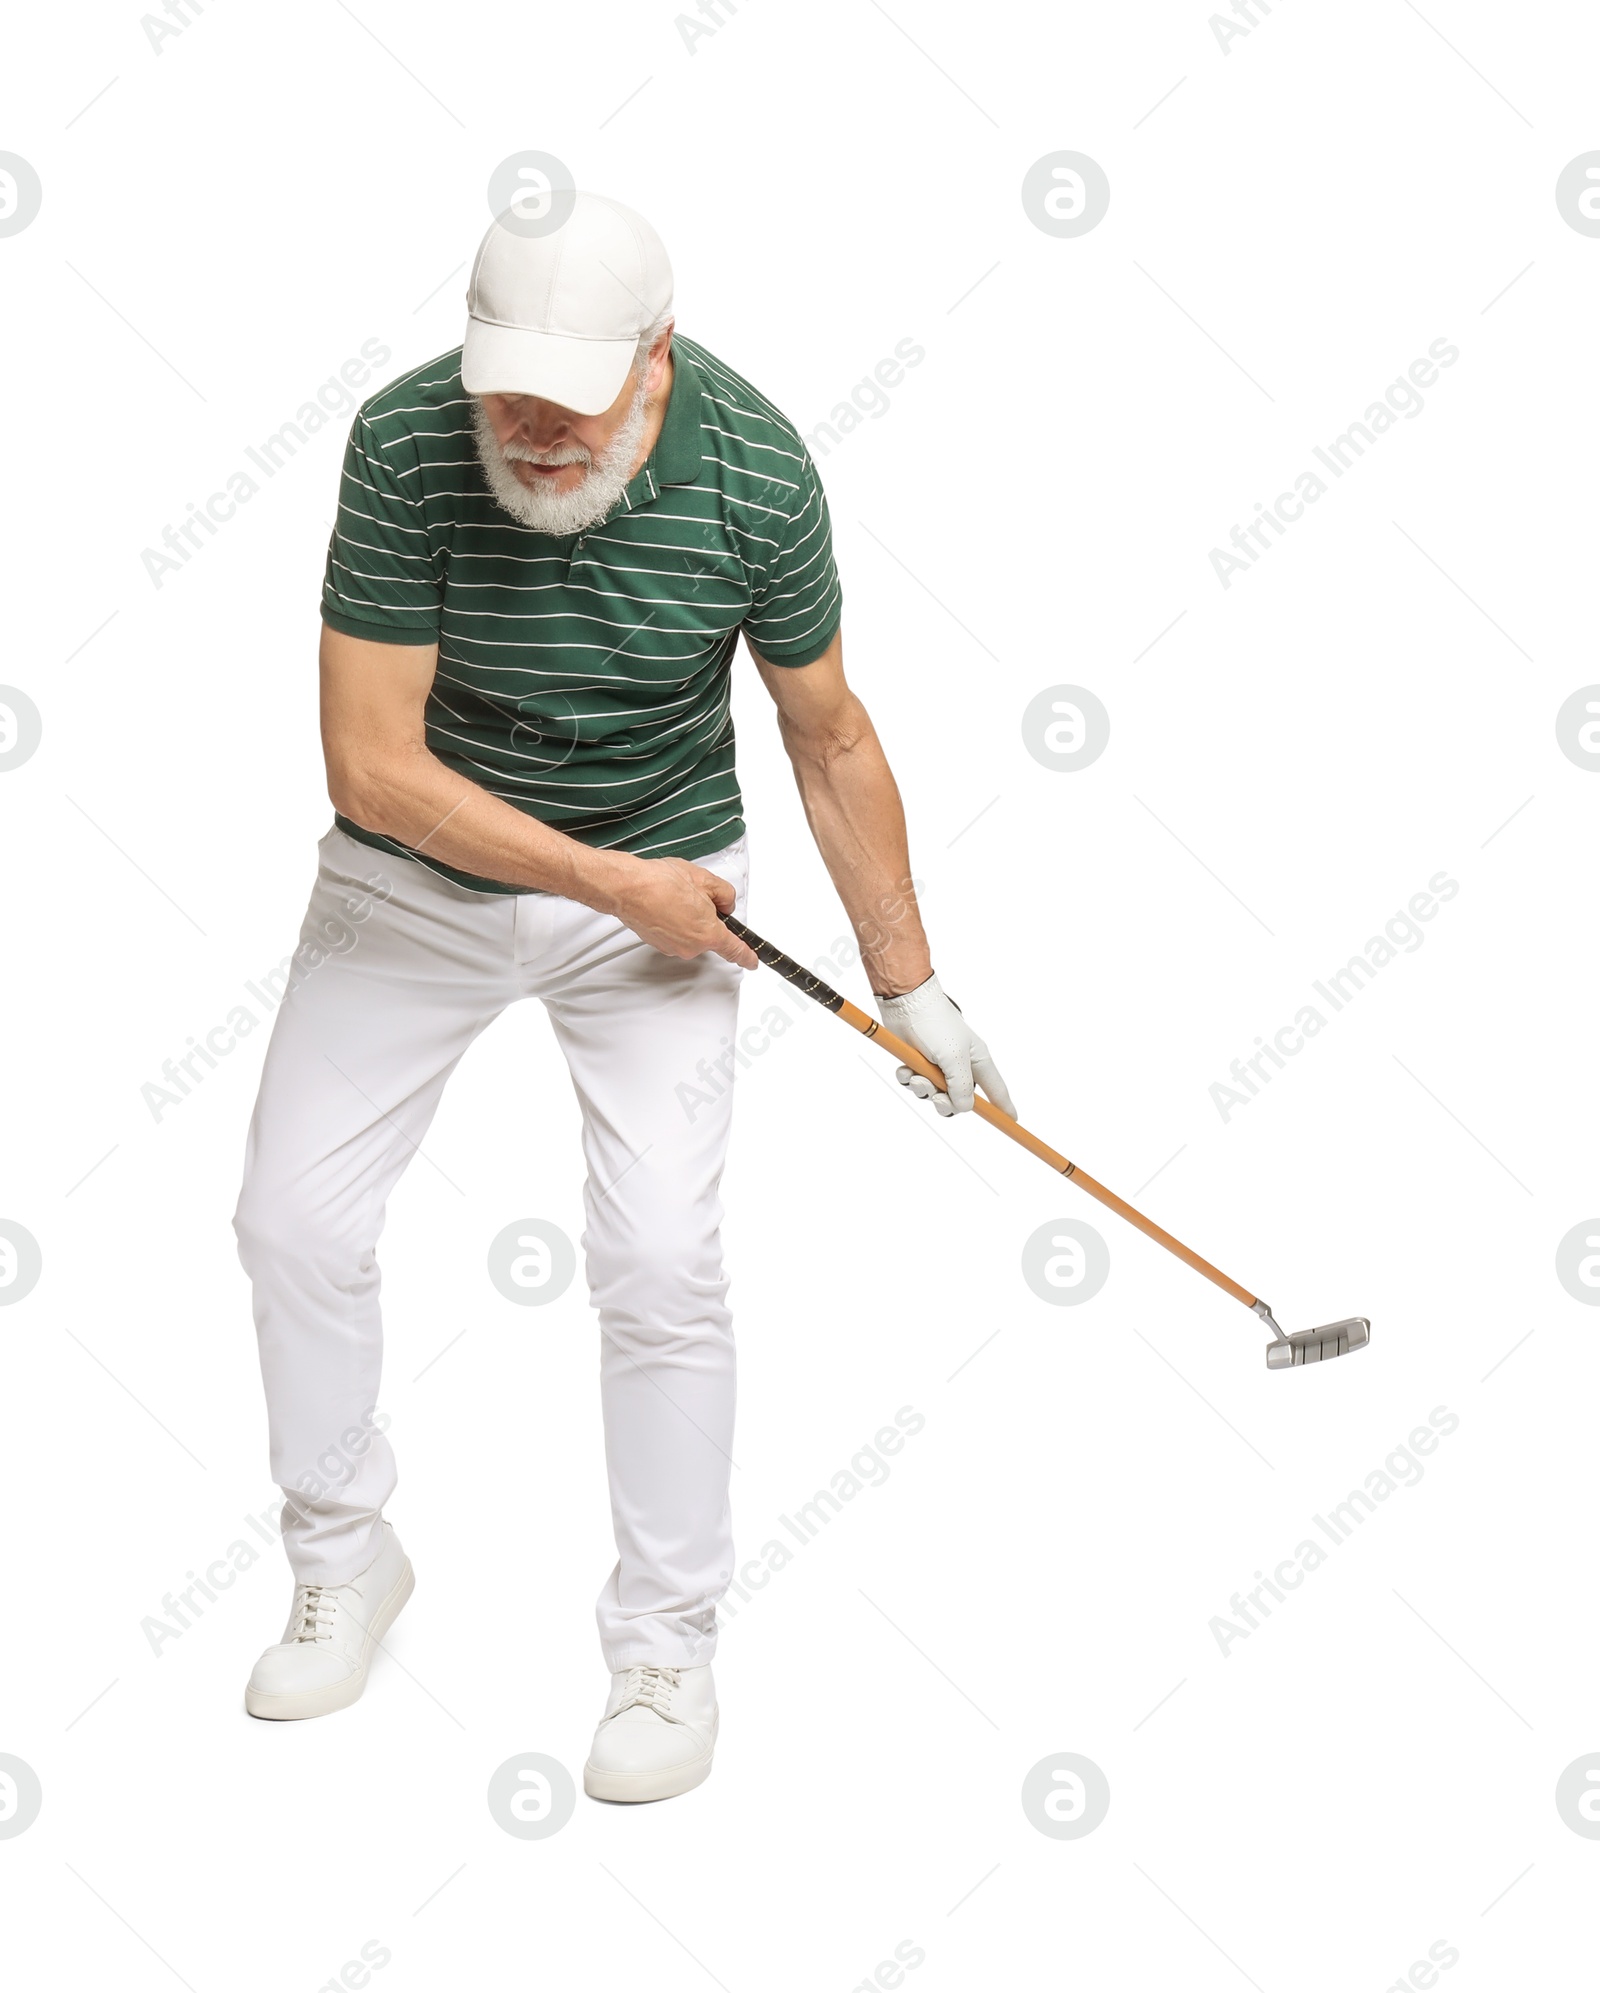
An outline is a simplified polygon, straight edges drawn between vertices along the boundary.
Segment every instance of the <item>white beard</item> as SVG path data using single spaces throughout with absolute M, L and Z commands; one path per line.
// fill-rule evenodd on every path
M 557 537 L 580 532 L 606 518 L 630 481 L 647 421 L 646 385 L 641 375 L 622 425 L 597 459 L 581 444 L 572 444 L 555 453 L 539 453 L 517 443 L 502 449 L 479 399 L 471 400 L 477 452 L 487 483 L 497 503 L 523 525 Z M 589 468 L 577 487 L 567 492 L 530 489 L 519 481 L 510 465 L 512 460 L 583 463 Z

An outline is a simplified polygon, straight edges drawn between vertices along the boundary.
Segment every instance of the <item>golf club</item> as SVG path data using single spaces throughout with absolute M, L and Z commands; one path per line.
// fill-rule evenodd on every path
M 1256 1314 L 1271 1329 L 1276 1340 L 1265 1346 L 1268 1369 L 1287 1369 L 1336 1357 L 1367 1346 L 1370 1339 L 1370 1320 L 1359 1316 L 1289 1335 L 1277 1323 L 1268 1304 L 1226 1275 L 1022 1126 L 981 1094 L 975 1094 L 974 1108 L 978 1116 L 1063 1175 Z M 725 925 L 782 978 L 944 1092 L 944 1075 L 914 1048 L 729 913 L 722 916 Z

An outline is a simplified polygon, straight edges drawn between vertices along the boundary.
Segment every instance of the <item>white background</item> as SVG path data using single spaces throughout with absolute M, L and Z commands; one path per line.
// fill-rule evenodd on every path
M 40 1240 L 44 1277 L 0 1322 L 5 1597 L 0 1742 L 42 1781 L 38 1822 L 0 1847 L 8 1962 L 19 1984 L 313 1993 L 377 1940 L 382 1993 L 447 1984 L 854 1989 L 910 1940 L 915 1993 L 983 1984 L 1381 1992 L 1445 1940 L 1454 1989 L 1577 1982 L 1599 1849 L 1557 1815 L 1557 1775 L 1599 1745 L 1590 1546 L 1596 1317 L 1556 1281 L 1557 1242 L 1600 1207 L 1592 1140 L 1596 780 L 1558 750 L 1556 709 L 1592 680 L 1594 313 L 1600 246 L 1557 213 L 1557 173 L 1600 142 L 1592 101 L 1600 31 L 1576 4 L 1522 15 L 1480 0 L 1284 1 L 1223 53 L 1203 4 L 1024 10 L 751 0 L 689 52 L 669 6 L 216 5 L 153 51 L 133 5 L 29 10 L 11 25 L 0 136 L 43 180 L 39 219 L 0 245 L 7 327 L 8 681 L 42 710 L 43 747 L 1 781 L 9 952 L 0 1217 Z M 507 1016 L 464 1061 L 382 1242 L 398 1522 L 419 1584 L 360 1705 L 324 1723 L 252 1723 L 240 1689 L 288 1604 L 275 1546 L 157 1658 L 140 1624 L 273 1504 L 248 1299 L 229 1227 L 264 1028 L 157 1123 L 139 1092 L 293 946 L 329 811 L 314 724 L 317 599 L 346 417 L 335 421 L 158 590 L 140 557 L 373 336 L 399 372 L 456 344 L 491 171 L 532 146 L 653 218 L 674 257 L 679 323 L 809 430 L 907 336 L 927 349 L 888 407 L 821 459 L 843 576 L 847 657 L 902 782 L 938 970 L 994 1049 L 1026 1122 L 1304 1326 L 1370 1314 L 1372 1349 L 1320 1369 L 1269 1375 L 1253 1318 L 987 1129 L 911 1107 L 881 1056 L 817 1011 L 742 1075 L 725 1229 L 742 1347 L 735 1523 L 748 1558 L 903 1405 L 925 1429 L 727 1628 L 717 1668 L 725 1731 L 712 1781 L 665 1806 L 579 1807 L 553 1839 L 512 1839 L 485 1804 L 494 1768 L 528 1750 L 579 1769 L 604 1690 L 591 1605 L 610 1560 L 591 1321 L 580 1282 L 548 1309 L 513 1308 L 486 1277 L 488 1240 L 521 1216 L 580 1228 L 575 1105 L 536 1007 Z M 809 961 L 844 931 L 746 657 L 737 703 L 758 928 Z M 1225 591 L 1207 558 L 1439 338 L 1461 356 L 1348 475 Z M 1442 869 L 1460 893 L 1258 1097 L 1224 1121 L 1207 1093 Z M 1226 1658 L 1209 1626 L 1441 1405 L 1460 1428 Z M 1056 684 L 1088 686 L 1111 712 L 1110 748 L 1079 773 L 1042 768 L 1023 747 L 1023 707 Z M 1061 148 L 1089 153 L 1111 179 L 1108 217 L 1077 240 L 1036 228 L 1019 198 L 1027 168 Z M 1090 1303 L 1048 1307 L 1021 1278 L 1022 1242 L 1063 1216 L 1104 1233 L 1112 1274 Z M 1105 1770 L 1110 1816 L 1083 1840 L 1038 1833 L 1018 1796 L 1031 1766 L 1070 1750 Z

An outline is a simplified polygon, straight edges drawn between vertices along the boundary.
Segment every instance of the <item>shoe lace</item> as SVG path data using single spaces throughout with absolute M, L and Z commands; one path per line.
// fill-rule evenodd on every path
M 297 1587 L 291 1618 L 290 1640 L 296 1642 L 331 1639 L 337 1604 L 328 1587 L 304 1584 Z
M 637 1666 L 629 1670 L 624 1696 L 615 1714 L 635 1706 L 646 1707 L 665 1720 L 675 1721 L 671 1714 L 671 1699 L 679 1683 L 680 1670 L 675 1667 Z

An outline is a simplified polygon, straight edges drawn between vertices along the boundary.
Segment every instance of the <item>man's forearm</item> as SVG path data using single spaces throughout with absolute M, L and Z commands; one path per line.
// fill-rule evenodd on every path
M 621 873 L 630 862 L 625 854 L 595 850 L 528 815 L 445 766 L 429 751 L 421 747 L 367 769 L 357 792 L 334 796 L 335 807 L 352 821 L 463 872 L 525 889 L 541 889 L 610 912 Z
M 899 995 L 922 984 L 931 972 L 930 954 L 911 880 L 905 819 L 898 787 L 870 720 L 857 700 L 850 725 L 823 742 L 809 743 L 785 735 L 806 814 L 819 850 L 854 929 L 870 985 L 878 995 Z

